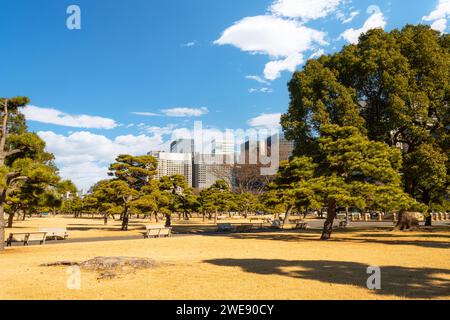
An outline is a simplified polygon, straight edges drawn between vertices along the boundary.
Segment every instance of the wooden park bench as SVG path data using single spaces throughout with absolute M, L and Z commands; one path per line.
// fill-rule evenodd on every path
M 235 230 L 235 232 L 247 232 L 252 231 L 253 227 L 253 224 L 238 224 L 240 225 L 236 225 Z
M 231 223 L 221 223 L 217 224 L 217 232 L 232 232 L 233 230 L 233 225 L 232 227 Z
M 39 242 L 41 246 L 42 245 L 45 244 L 46 236 L 47 232 L 30 232 L 26 233 L 13 233 L 9 234 L 9 236 L 7 240 L 7 246 L 11 246 L 13 242 L 23 242 L 23 246 L 28 246 L 30 242 Z
M 217 224 L 217 232 L 249 232 L 253 230 L 258 230 L 263 228 L 263 223 L 221 223 Z
M 304 222 L 298 222 L 296 225 L 295 229 L 304 230 L 306 230 L 308 227 L 308 223 Z
M 168 237 L 170 237 L 172 228 L 163 226 L 146 226 L 146 232 L 143 233 L 144 237 L 144 238 L 148 239 L 149 238 Z
M 69 236 L 68 232 L 67 232 L 66 228 L 47 228 L 45 229 L 40 229 L 40 232 L 46 232 L 46 240 L 64 240 L 68 238 Z

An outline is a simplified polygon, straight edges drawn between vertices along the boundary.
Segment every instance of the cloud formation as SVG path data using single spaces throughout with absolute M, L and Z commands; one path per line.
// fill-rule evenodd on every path
M 433 29 L 439 31 L 443 34 L 447 29 L 447 23 L 450 16 L 450 0 L 439 0 L 437 7 L 428 15 L 423 17 L 422 20 L 428 22 L 432 22 L 431 27 Z
M 209 113 L 208 109 L 204 107 L 200 108 L 196 108 L 178 107 L 179 108 L 174 108 L 161 110 L 162 113 L 167 116 L 172 117 L 198 117 Z
M 46 143 L 47 150 L 55 155 L 55 161 L 63 178 L 71 179 L 78 187 L 86 190 L 99 180 L 108 178 L 107 172 L 110 163 L 114 162 L 115 158 L 120 154 L 143 155 L 152 150 L 158 150 L 166 148 L 161 134 L 154 134 L 153 136 L 141 135 L 137 136 L 133 135 L 124 135 L 111 139 L 105 136 L 96 134 L 86 131 L 75 132 L 67 135 L 58 134 L 51 131 L 41 131 L 37 133 Z
M 31 105 L 24 107 L 21 111 L 25 116 L 28 121 L 34 121 L 43 123 L 69 127 L 93 129 L 112 129 L 118 127 L 118 125 L 115 120 L 98 116 L 84 115 L 71 115 L 52 108 L 43 108 Z
M 231 45 L 251 54 L 264 54 L 269 56 L 273 60 L 266 64 L 264 75 L 267 80 L 274 80 L 280 77 L 281 72 L 287 70 L 291 72 L 295 71 L 296 67 L 304 61 L 303 56 L 304 52 L 311 49 L 316 45 L 326 45 L 325 33 L 320 31 L 303 26 L 300 22 L 269 15 L 260 15 L 262 16 L 247 17 L 237 22 L 232 26 L 226 29 L 218 40 L 213 43 L 219 45 Z
M 198 43 L 195 41 L 192 41 L 188 42 L 182 45 L 184 47 L 192 47 L 196 45 Z
M 262 114 L 249 120 L 248 121 L 248 125 L 252 127 L 261 128 L 273 129 L 277 129 L 281 127 L 280 122 L 281 117 L 281 113 L 272 113 L 270 114 L 264 113 Z
M 261 87 L 263 88 L 251 88 L 248 90 L 250 94 L 251 93 L 272 93 L 273 91 L 273 89 L 265 87 Z
M 253 80 L 259 83 L 269 85 L 270 83 L 259 76 L 254 75 L 250 75 L 245 77 L 247 78 L 245 79 Z
M 371 13 L 370 17 L 366 20 L 364 24 L 361 28 L 357 29 L 352 28 L 348 29 L 341 34 L 339 38 L 343 38 L 350 43 L 354 44 L 358 43 L 360 35 L 366 32 L 371 29 L 380 28 L 384 29 L 387 23 L 386 19 L 380 9 L 376 6 L 370 6 L 366 12 Z
M 161 110 L 161 114 L 150 112 L 132 112 L 132 114 L 136 115 L 152 117 L 156 116 L 179 117 L 199 117 L 201 116 L 209 113 L 208 109 L 204 107 L 200 108 L 177 107 L 176 108 L 172 108 L 166 109 Z
M 342 1 L 340 0 L 276 0 L 274 4 L 270 7 L 270 11 L 275 15 L 277 15 L 292 18 L 299 18 L 303 21 L 313 20 L 326 17 L 327 15 L 336 10 Z

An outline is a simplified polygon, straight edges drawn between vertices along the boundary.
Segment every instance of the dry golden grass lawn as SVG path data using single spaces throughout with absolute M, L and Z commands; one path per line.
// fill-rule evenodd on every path
M 31 218 L 28 218 L 24 221 L 14 221 L 13 228 L 6 230 L 6 237 L 11 232 L 25 232 L 38 231 L 42 228 L 67 228 L 69 234 L 71 239 L 83 238 L 106 237 L 111 237 L 140 235 L 141 229 L 147 224 L 151 224 L 149 221 L 133 219 L 130 224 L 129 231 L 126 232 L 120 231 L 121 222 L 110 219 L 108 225 L 104 225 L 103 219 L 94 219 L 89 217 L 85 217 L 80 219 L 74 219 L 73 217 L 49 216 L 50 217 L 40 218 L 35 217 Z
M 105 226 L 102 218 L 93 218 L 89 216 L 81 218 L 75 219 L 71 216 L 51 216 L 42 218 L 36 217 L 28 218 L 24 221 L 19 220 L 15 220 L 11 229 L 6 229 L 6 239 L 10 233 L 14 232 L 18 233 L 23 232 L 29 232 L 38 231 L 42 228 L 67 228 L 70 239 L 96 238 L 99 237 L 121 237 L 140 236 L 145 229 L 145 225 L 164 225 L 164 220 L 157 222 L 153 219 L 130 219 L 129 230 L 125 232 L 120 230 L 121 226 L 121 221 L 109 219 L 108 224 Z M 215 225 L 211 222 L 202 223 L 202 219 L 195 217 L 189 221 L 179 220 L 175 216 L 172 221 L 172 225 L 176 228 L 181 227 L 185 230 L 192 232 L 207 228 L 215 230 Z M 251 220 L 244 220 L 222 220 L 218 222 L 248 222 Z
M 412 299 L 450 299 L 450 230 L 443 228 L 424 233 L 394 233 L 384 229 L 362 229 L 354 231 L 336 232 L 332 241 L 320 242 L 316 231 L 238 234 L 223 236 L 190 236 L 165 239 L 132 240 L 80 243 L 61 243 L 43 246 L 14 247 L 0 253 L 0 299 Z M 69 290 L 66 285 L 68 277 L 67 267 L 43 267 L 39 265 L 59 261 L 84 261 L 99 256 L 121 256 L 151 258 L 159 264 L 154 268 L 120 276 L 109 280 L 98 280 L 98 273 L 81 271 L 81 290 Z M 382 274 L 382 291 L 371 291 L 366 288 L 367 266 L 380 266 Z M 96 230 L 71 232 L 72 237 L 117 236 L 118 232 Z M 35 219 L 19 225 L 19 230 L 40 224 L 50 224 L 54 227 L 55 220 Z M 82 224 L 101 223 L 101 221 L 76 220 L 68 219 L 69 224 Z M 140 234 L 135 230 L 128 233 Z

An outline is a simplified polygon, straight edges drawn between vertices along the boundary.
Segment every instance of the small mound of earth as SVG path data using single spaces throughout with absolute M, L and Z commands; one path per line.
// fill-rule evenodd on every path
M 80 263 L 79 266 L 87 270 L 100 271 L 104 270 L 119 269 L 147 269 L 155 266 L 154 260 L 144 258 L 122 257 L 96 257 L 96 258 Z
M 78 266 L 82 269 L 89 271 L 95 271 L 99 272 L 99 279 L 111 279 L 116 277 L 120 273 L 128 273 L 133 272 L 138 269 L 148 269 L 154 267 L 156 264 L 154 260 L 145 258 L 127 257 L 96 257 L 96 258 L 81 262 L 60 261 L 58 262 L 45 264 L 41 266 Z

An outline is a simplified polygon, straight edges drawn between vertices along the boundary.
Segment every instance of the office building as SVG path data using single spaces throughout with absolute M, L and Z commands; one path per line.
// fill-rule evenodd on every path
M 234 162 L 231 158 L 235 155 L 219 155 L 199 154 L 195 154 L 193 164 L 193 187 L 199 189 L 204 189 L 208 188 L 212 185 L 218 180 L 225 180 L 231 188 L 234 184 L 233 179 L 233 172 Z
M 235 153 L 235 146 L 234 139 L 228 138 L 224 139 L 214 139 L 212 142 L 212 154 L 215 155 L 231 155 Z
M 191 187 L 193 186 L 192 176 L 193 178 L 192 153 L 179 153 L 157 152 L 151 152 L 147 154 L 155 157 L 158 162 L 156 178 L 159 179 L 164 176 L 183 175 L 186 179 L 188 186 Z
M 271 153 L 272 148 L 278 148 L 279 162 L 288 160 L 293 155 L 293 153 L 295 146 L 293 141 L 290 141 L 285 138 L 284 134 L 277 134 L 267 138 L 266 142 L 268 153 L 268 154 L 272 154 Z
M 193 153 L 195 152 L 195 148 L 194 139 L 179 139 L 177 140 L 172 142 L 170 146 L 170 152 L 173 153 Z

